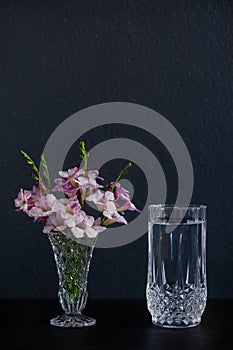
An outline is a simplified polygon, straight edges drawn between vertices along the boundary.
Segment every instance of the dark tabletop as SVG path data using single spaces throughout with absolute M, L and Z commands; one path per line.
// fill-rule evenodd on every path
M 81 350 L 104 349 L 141 349 L 145 350 L 182 349 L 193 349 L 197 350 L 206 349 L 228 349 L 233 350 L 233 324 L 231 320 L 233 316 L 233 300 L 209 301 L 201 324 L 195 328 L 176 330 L 159 328 L 152 325 L 150 315 L 147 310 L 145 301 L 109 300 L 97 300 L 89 301 L 84 313 L 97 319 L 96 326 L 80 329 L 66 329 L 50 326 L 49 319 L 62 313 L 58 301 L 54 300 L 0 300 L 1 309 L 0 326 L 0 350 L 15 349 L 19 350 L 28 349 L 32 350 L 37 349 L 61 349 L 65 350 L 74 349 Z

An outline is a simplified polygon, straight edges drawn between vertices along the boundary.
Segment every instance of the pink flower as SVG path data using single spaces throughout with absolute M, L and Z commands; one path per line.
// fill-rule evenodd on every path
M 110 210 L 111 211 L 115 209 L 114 198 L 114 196 L 112 192 L 108 191 L 105 192 L 101 190 L 97 190 L 85 198 L 87 199 L 85 200 L 93 202 L 96 206 L 98 210 L 98 211 L 102 212 Z
M 111 213 L 110 212 L 106 213 L 105 211 L 105 215 L 104 215 L 106 219 L 103 221 L 103 225 L 109 226 L 109 225 L 114 223 L 116 222 L 122 224 L 127 224 L 127 222 L 125 218 L 116 211 L 115 211 Z
M 121 199 L 126 201 L 122 202 L 124 203 L 118 204 L 117 210 L 118 212 L 122 212 L 122 213 L 126 211 L 126 210 L 133 211 L 142 212 L 138 209 L 137 209 L 135 205 L 131 202 L 129 194 L 126 194 L 122 195 Z
M 84 219 L 86 215 L 84 211 L 81 210 L 81 206 L 79 202 L 76 200 L 68 200 L 66 204 L 61 212 L 61 216 L 64 221 L 64 224 L 68 227 L 73 227 L 78 223 L 82 222 Z
M 56 178 L 54 181 L 56 185 L 53 191 L 57 191 L 65 193 L 68 197 L 72 197 L 77 196 L 79 189 L 79 185 L 77 181 L 77 177 L 83 174 L 84 172 L 83 170 L 78 168 L 79 167 L 74 167 L 76 168 L 68 169 L 68 171 L 59 171 L 60 178 Z
M 94 238 L 99 234 L 97 233 L 103 232 L 106 228 L 107 227 L 100 226 L 99 221 L 95 221 L 93 216 L 90 216 L 86 215 L 83 221 L 78 223 L 72 228 L 71 227 L 71 231 L 76 238 L 80 238 L 84 237 L 85 233 L 89 238 Z
M 103 216 L 107 219 L 104 223 L 108 222 L 109 225 L 110 221 L 112 223 L 116 222 L 124 224 L 128 224 L 124 217 L 120 215 L 117 211 L 117 207 L 115 202 L 114 201 L 114 196 L 113 192 L 109 191 L 103 192 L 105 191 L 98 190 L 96 191 L 86 198 L 87 201 L 92 201 L 96 206 L 99 211 L 103 213 Z
M 64 223 L 64 222 L 63 218 L 62 218 L 60 213 L 56 213 L 48 217 L 44 227 L 43 230 L 44 233 L 48 233 L 52 231 L 57 232 L 62 232 L 65 230 L 66 226 Z
M 122 194 L 127 194 L 130 192 L 124 188 L 119 182 L 115 184 L 115 182 L 111 182 L 108 186 L 108 190 L 113 192 L 114 194 L 114 199 L 117 200 L 121 197 Z
M 120 201 L 121 204 L 118 203 L 117 207 L 117 211 L 119 212 L 123 212 L 127 210 L 140 212 L 140 210 L 136 208 L 136 206 L 131 202 L 129 194 L 129 191 L 122 187 L 120 183 L 116 183 L 114 189 L 113 188 L 114 197 L 115 201 L 121 200 Z M 110 188 L 111 189 L 113 187 L 114 183 L 111 183 L 108 188 Z
M 99 188 L 104 186 L 99 185 L 96 180 L 98 178 L 99 172 L 96 170 L 87 171 L 86 174 L 83 169 L 76 168 L 70 169 L 67 171 L 59 171 L 60 178 L 55 179 L 55 185 L 54 191 L 59 191 L 65 193 L 69 198 L 76 197 L 81 197 L 82 202 L 85 199 L 86 195 L 91 193 L 93 189 Z M 87 188 L 90 191 L 86 191 Z
M 52 206 L 50 214 L 47 218 L 44 228 L 43 232 L 48 233 L 52 231 L 55 232 L 61 232 L 66 235 L 70 237 L 81 238 L 86 235 L 90 238 L 97 237 L 98 233 L 103 231 L 107 228 L 100 225 L 100 220 L 95 221 L 94 217 L 88 215 L 81 209 L 81 205 L 77 200 L 69 199 L 59 199 L 54 202 Z
M 53 213 L 53 207 L 55 204 L 57 200 L 55 196 L 52 194 L 46 194 L 48 195 L 43 195 L 37 202 L 36 200 L 34 206 L 30 211 L 30 216 L 34 217 L 36 221 L 38 218 L 47 217 Z
M 82 175 L 78 177 L 77 180 L 80 187 L 82 189 L 89 187 L 90 188 L 95 189 L 103 187 L 103 186 L 98 184 L 96 180 L 98 178 L 99 172 L 96 170 L 90 170 L 92 171 L 87 171 L 86 175 L 85 173 L 81 174 Z M 101 177 L 100 179 L 102 179 Z
M 34 206 L 35 202 L 35 201 L 32 197 L 32 192 L 30 191 L 21 189 L 19 193 L 18 192 L 18 197 L 14 200 L 15 206 L 18 208 L 17 211 L 23 211 L 27 213 L 28 215 L 29 210 Z
M 84 172 L 83 170 L 77 167 L 69 169 L 66 171 L 59 171 L 59 174 L 61 178 L 66 179 L 70 179 L 75 178 L 75 177 L 77 173 L 79 174 Z
M 38 182 L 36 182 L 36 183 L 33 187 L 32 192 L 31 190 L 32 197 L 33 199 L 38 200 L 42 197 L 42 192 L 40 191 L 40 187 Z

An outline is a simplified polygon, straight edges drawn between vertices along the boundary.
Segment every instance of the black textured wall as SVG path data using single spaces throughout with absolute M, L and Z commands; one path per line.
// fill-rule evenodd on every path
M 233 167 L 232 156 L 233 142 L 232 138 L 233 76 L 233 6 L 231 1 L 223 0 L 171 1 L 167 0 L 151 1 L 67 1 L 1 1 L 0 3 L 0 88 L 1 148 L 0 165 L 1 181 L 0 280 L 0 297 L 56 297 L 57 279 L 51 250 L 45 235 L 41 233 L 41 226 L 33 223 L 28 217 L 14 213 L 13 200 L 20 187 L 30 187 L 29 171 L 19 153 L 20 148 L 28 151 L 37 161 L 49 136 L 60 123 L 73 113 L 89 106 L 110 101 L 122 101 L 136 103 L 152 108 L 168 119 L 177 129 L 188 147 L 193 163 L 195 179 L 193 203 L 204 203 L 208 205 L 208 243 L 207 247 L 209 296 L 220 298 L 233 298 L 233 218 L 232 177 Z M 98 298 L 143 298 L 146 279 L 147 240 L 145 236 L 128 246 L 112 249 L 96 249 L 90 276 L 90 296 Z M 175 200 L 177 182 L 174 178 L 174 166 L 159 144 L 154 143 L 158 152 L 157 156 L 165 170 L 169 188 L 168 197 L 171 202 Z M 120 137 L 124 131 L 120 129 L 97 130 L 91 141 L 93 145 L 103 138 Z M 133 129 L 128 131 L 133 139 L 139 140 L 147 145 L 148 139 Z

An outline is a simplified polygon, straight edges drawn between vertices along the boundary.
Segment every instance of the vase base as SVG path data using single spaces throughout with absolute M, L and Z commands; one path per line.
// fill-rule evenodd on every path
M 50 324 L 54 326 L 60 327 L 71 328 L 81 328 L 95 325 L 96 324 L 96 320 L 90 317 L 84 315 L 80 313 L 76 314 L 64 314 L 56 317 L 50 320 Z

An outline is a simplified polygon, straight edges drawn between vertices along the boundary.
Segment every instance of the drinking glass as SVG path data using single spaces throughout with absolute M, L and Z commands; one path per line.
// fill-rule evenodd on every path
M 155 325 L 168 328 L 184 328 L 196 326 L 201 322 L 201 317 L 206 307 L 207 295 L 206 270 L 206 206 L 202 205 L 195 205 L 187 207 L 176 207 L 173 205 L 150 205 L 149 210 L 148 243 L 148 270 L 146 294 L 147 300 L 147 305 L 152 317 L 152 321 Z

